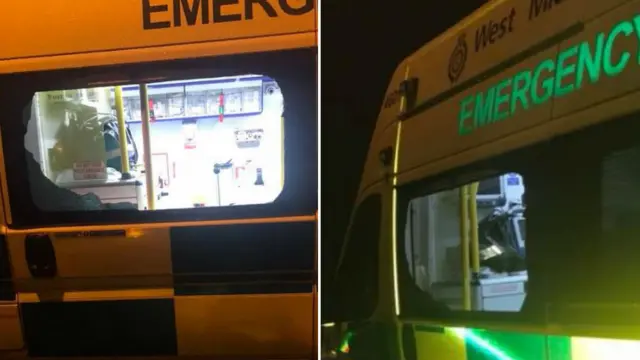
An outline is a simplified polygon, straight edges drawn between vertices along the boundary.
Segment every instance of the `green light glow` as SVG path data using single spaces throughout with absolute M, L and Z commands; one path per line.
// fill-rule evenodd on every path
M 344 336 L 343 340 L 340 345 L 338 349 L 338 351 L 344 354 L 348 354 L 350 351 L 350 342 L 353 336 L 353 332 L 348 331 Z
M 493 356 L 494 359 L 499 360 L 516 360 L 507 354 L 502 350 L 485 339 L 481 337 L 474 334 L 470 329 L 456 328 L 450 329 L 458 336 L 463 339 L 471 341 L 473 345 L 481 349 L 485 352 Z
M 538 334 L 523 334 L 466 328 L 449 328 L 452 334 L 462 339 L 482 354 L 480 357 L 467 353 L 467 359 L 523 360 L 528 359 L 542 359 L 541 354 L 548 354 L 549 359 L 562 360 L 638 360 L 640 352 L 640 341 L 575 337 Z
M 525 111 L 534 106 L 542 105 L 552 99 L 568 95 L 582 88 L 586 81 L 593 84 L 597 83 L 603 73 L 610 78 L 620 75 L 631 63 L 632 53 L 626 50 L 619 55 L 614 52 L 616 41 L 623 37 L 630 37 L 633 33 L 640 44 L 640 14 L 629 20 L 624 20 L 614 25 L 607 33 L 603 32 L 597 34 L 594 39 L 587 40 L 562 50 L 555 59 L 544 59 L 533 69 L 526 69 L 509 78 L 503 79 L 488 89 L 468 96 L 461 100 L 458 119 L 458 135 L 467 135 L 482 127 L 511 118 L 520 110 Z M 640 51 L 636 50 L 636 64 L 640 64 Z

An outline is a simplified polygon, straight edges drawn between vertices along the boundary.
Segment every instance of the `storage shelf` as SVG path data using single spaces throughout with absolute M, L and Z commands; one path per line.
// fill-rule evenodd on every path
M 257 111 L 223 114 L 224 118 L 229 118 L 253 116 L 259 115 L 263 113 L 264 97 L 264 84 L 274 82 L 271 78 L 263 76 L 246 76 L 221 79 L 201 79 L 178 81 L 173 81 L 154 83 L 148 85 L 150 99 L 156 96 L 171 96 L 172 93 L 183 93 L 186 95 L 202 92 L 225 91 L 231 91 L 249 88 L 253 88 L 257 93 L 259 105 Z M 205 119 L 216 118 L 220 115 L 212 114 L 181 116 L 173 116 L 161 118 L 157 118 L 152 122 L 200 120 Z M 129 86 L 123 86 L 123 98 L 129 99 L 138 97 L 139 85 L 131 85 Z M 126 122 L 129 123 L 140 123 L 141 119 L 133 119 Z M 188 100 L 186 96 L 182 101 Z M 127 101 L 136 101 L 134 100 L 124 100 Z
M 195 120 L 202 120 L 211 118 L 216 119 L 220 116 L 218 115 L 200 115 L 196 116 L 186 116 L 178 117 L 158 118 L 150 122 L 158 122 L 182 121 Z M 224 114 L 223 119 L 241 117 L 254 116 L 262 114 L 262 111 L 258 112 L 247 113 L 229 114 Z M 141 120 L 131 120 L 126 123 L 132 124 L 137 123 L 141 123 Z
M 238 83 L 239 87 L 247 87 L 242 84 L 243 82 L 258 81 L 262 81 L 263 83 L 270 82 L 274 82 L 274 80 L 268 77 L 262 76 L 254 76 L 250 77 L 233 78 L 223 79 L 193 80 L 161 82 L 149 84 L 147 85 L 148 89 L 158 89 L 189 86 L 212 85 Z M 139 85 L 129 85 L 121 87 L 123 91 L 139 91 Z

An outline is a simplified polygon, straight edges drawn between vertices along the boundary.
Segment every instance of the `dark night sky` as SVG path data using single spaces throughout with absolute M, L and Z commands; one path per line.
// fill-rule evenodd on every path
M 338 0 L 321 2 L 321 148 L 321 259 L 323 285 L 333 272 L 357 189 L 364 160 L 380 106 L 390 78 L 397 65 L 401 60 L 483 4 L 482 0 L 437 2 L 432 0 L 397 0 L 389 1 Z

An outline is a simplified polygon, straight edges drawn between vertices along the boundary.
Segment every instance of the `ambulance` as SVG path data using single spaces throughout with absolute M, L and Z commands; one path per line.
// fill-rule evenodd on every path
M 20 354 L 34 357 L 181 356 L 311 359 L 317 354 L 317 283 L 316 279 L 317 217 L 317 3 L 313 0 L 96 0 L 90 1 L 58 0 L 46 2 L 20 1 L 1 4 L 0 49 L 0 357 Z
M 637 359 L 640 353 L 639 270 L 640 120 L 640 0 L 493 0 L 403 60 L 390 81 L 370 145 L 352 218 L 330 289 L 323 285 L 335 307 L 321 331 L 324 358 L 356 359 L 539 360 L 574 360 Z

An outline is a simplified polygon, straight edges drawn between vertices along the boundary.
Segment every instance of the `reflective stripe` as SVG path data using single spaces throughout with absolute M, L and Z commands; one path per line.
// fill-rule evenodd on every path
M 64 292 L 58 301 L 68 302 L 89 301 L 103 301 L 126 300 L 172 299 L 174 295 L 173 289 L 150 289 L 142 290 L 136 289 L 133 290 L 99 291 L 84 291 Z M 18 303 L 35 303 L 47 300 L 47 295 L 42 296 L 36 293 L 18 293 Z
M 122 230 L 120 229 L 143 231 L 147 229 L 160 229 L 184 227 L 212 226 L 221 225 L 259 224 L 264 223 L 297 222 L 307 222 L 316 220 L 315 215 L 292 216 L 267 218 L 226 219 L 222 220 L 204 220 L 177 222 L 163 222 L 132 224 L 106 225 L 72 226 L 46 227 L 26 229 L 6 229 L 9 235 L 19 234 L 48 233 L 74 232 L 117 230 Z

